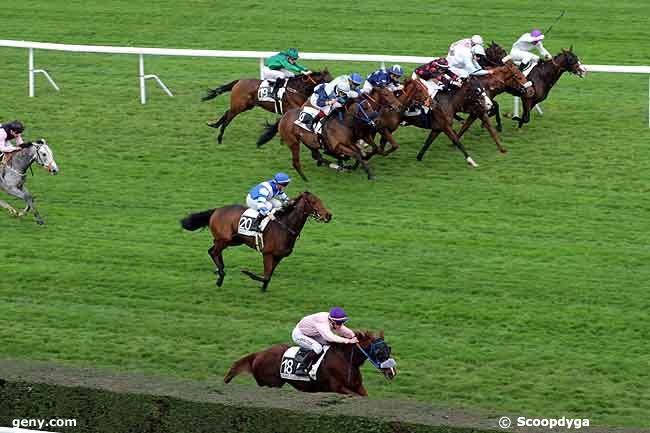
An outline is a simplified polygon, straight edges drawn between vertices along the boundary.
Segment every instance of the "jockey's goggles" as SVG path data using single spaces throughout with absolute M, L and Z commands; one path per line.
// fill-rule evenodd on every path
M 332 323 L 340 326 L 346 323 L 348 320 L 347 318 L 345 319 L 338 320 L 330 318 L 329 319 L 331 323 Z

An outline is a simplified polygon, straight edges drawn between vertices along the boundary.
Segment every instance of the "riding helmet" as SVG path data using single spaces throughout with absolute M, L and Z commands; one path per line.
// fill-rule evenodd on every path
M 273 177 L 274 182 L 283 185 L 287 185 L 289 184 L 291 180 L 288 174 L 287 174 L 283 172 L 278 172 L 280 173 L 275 174 L 274 179 Z

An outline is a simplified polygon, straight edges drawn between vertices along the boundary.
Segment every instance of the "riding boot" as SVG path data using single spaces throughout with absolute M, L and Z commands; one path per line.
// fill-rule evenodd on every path
M 266 216 L 260 213 L 253 222 L 251 226 L 251 231 L 256 231 L 261 233 L 262 232 L 260 227 L 261 223 L 265 217 Z
M 272 98 L 277 100 L 277 94 L 281 85 L 283 81 L 283 79 L 279 78 L 275 81 L 271 94 L 271 96 Z
M 304 367 L 304 371 L 308 373 L 313 363 L 317 360 L 320 355 L 313 351 L 309 351 L 305 356 L 303 360 Z

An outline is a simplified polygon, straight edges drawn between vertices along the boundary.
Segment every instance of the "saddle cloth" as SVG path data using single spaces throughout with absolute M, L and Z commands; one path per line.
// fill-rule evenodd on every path
M 316 131 L 312 127 L 314 120 L 318 114 L 319 110 L 313 107 L 309 106 L 304 106 L 298 117 L 293 123 L 310 132 L 314 133 Z
M 308 351 L 298 346 L 291 347 L 284 352 L 280 368 L 280 376 L 284 379 L 303 381 L 317 380 L 317 372 L 323 360 L 325 355 L 330 347 L 329 345 L 323 345 L 323 351 L 320 356 L 312 366 L 309 372 L 305 372 L 301 365 L 305 355 Z
M 249 208 L 241 215 L 238 226 L 238 234 L 256 237 L 259 233 L 250 229 L 253 223 L 253 222 L 257 217 L 259 213 L 256 209 Z M 260 227 L 261 232 L 263 232 L 270 220 L 269 216 L 276 210 L 274 209 L 267 217 L 262 220 Z
M 275 83 L 268 80 L 263 80 L 260 84 L 258 90 L 258 100 L 261 102 L 277 102 L 271 95 Z M 284 81 L 282 85 L 278 90 L 277 95 L 277 101 L 281 101 L 283 96 L 286 91 L 287 80 L 281 79 Z

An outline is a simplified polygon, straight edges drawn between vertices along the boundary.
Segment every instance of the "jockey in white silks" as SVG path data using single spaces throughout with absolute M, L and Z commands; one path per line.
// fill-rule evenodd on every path
M 13 121 L 0 125 L 0 156 L 21 150 L 24 143 L 21 133 L 24 131 L 24 127 L 22 123 L 18 121 Z M 11 140 L 15 140 L 15 146 L 8 142 Z
M 537 49 L 541 56 L 546 60 L 551 60 L 552 58 L 551 54 L 545 49 L 542 43 L 544 36 L 542 32 L 538 29 L 534 29 L 529 33 L 524 33 L 513 45 L 510 54 L 514 63 L 524 67 L 523 73 L 526 77 L 539 60 L 539 57 L 531 52 L 533 49 Z
M 481 55 L 485 56 L 485 51 L 482 46 L 477 44 L 470 48 L 462 45 L 455 46 L 453 55 L 448 55 L 446 59 L 447 59 L 449 65 L 449 69 L 455 74 L 462 78 L 466 78 L 470 75 L 487 75 L 493 73 L 490 71 L 482 68 L 477 61 L 477 56 Z
M 451 44 L 448 51 L 448 56 L 454 56 L 456 48 L 462 47 L 471 48 L 476 45 L 480 45 L 483 49 L 484 39 L 479 35 L 474 35 L 470 38 L 462 39 Z
M 263 182 L 251 188 L 246 198 L 246 202 L 247 206 L 258 211 L 259 213 L 257 218 L 253 223 L 251 230 L 260 231 L 260 223 L 269 213 L 273 209 L 279 208 L 288 203 L 289 199 L 287 195 L 284 191 L 291 181 L 290 177 L 285 173 L 279 172 L 271 180 Z
M 342 75 L 327 83 L 320 84 L 314 88 L 314 92 L 310 97 L 309 102 L 312 106 L 318 109 L 323 113 L 321 117 L 327 116 L 333 109 L 342 107 L 345 102 L 345 98 L 356 98 L 360 94 L 355 90 L 351 90 L 356 84 L 349 75 Z

